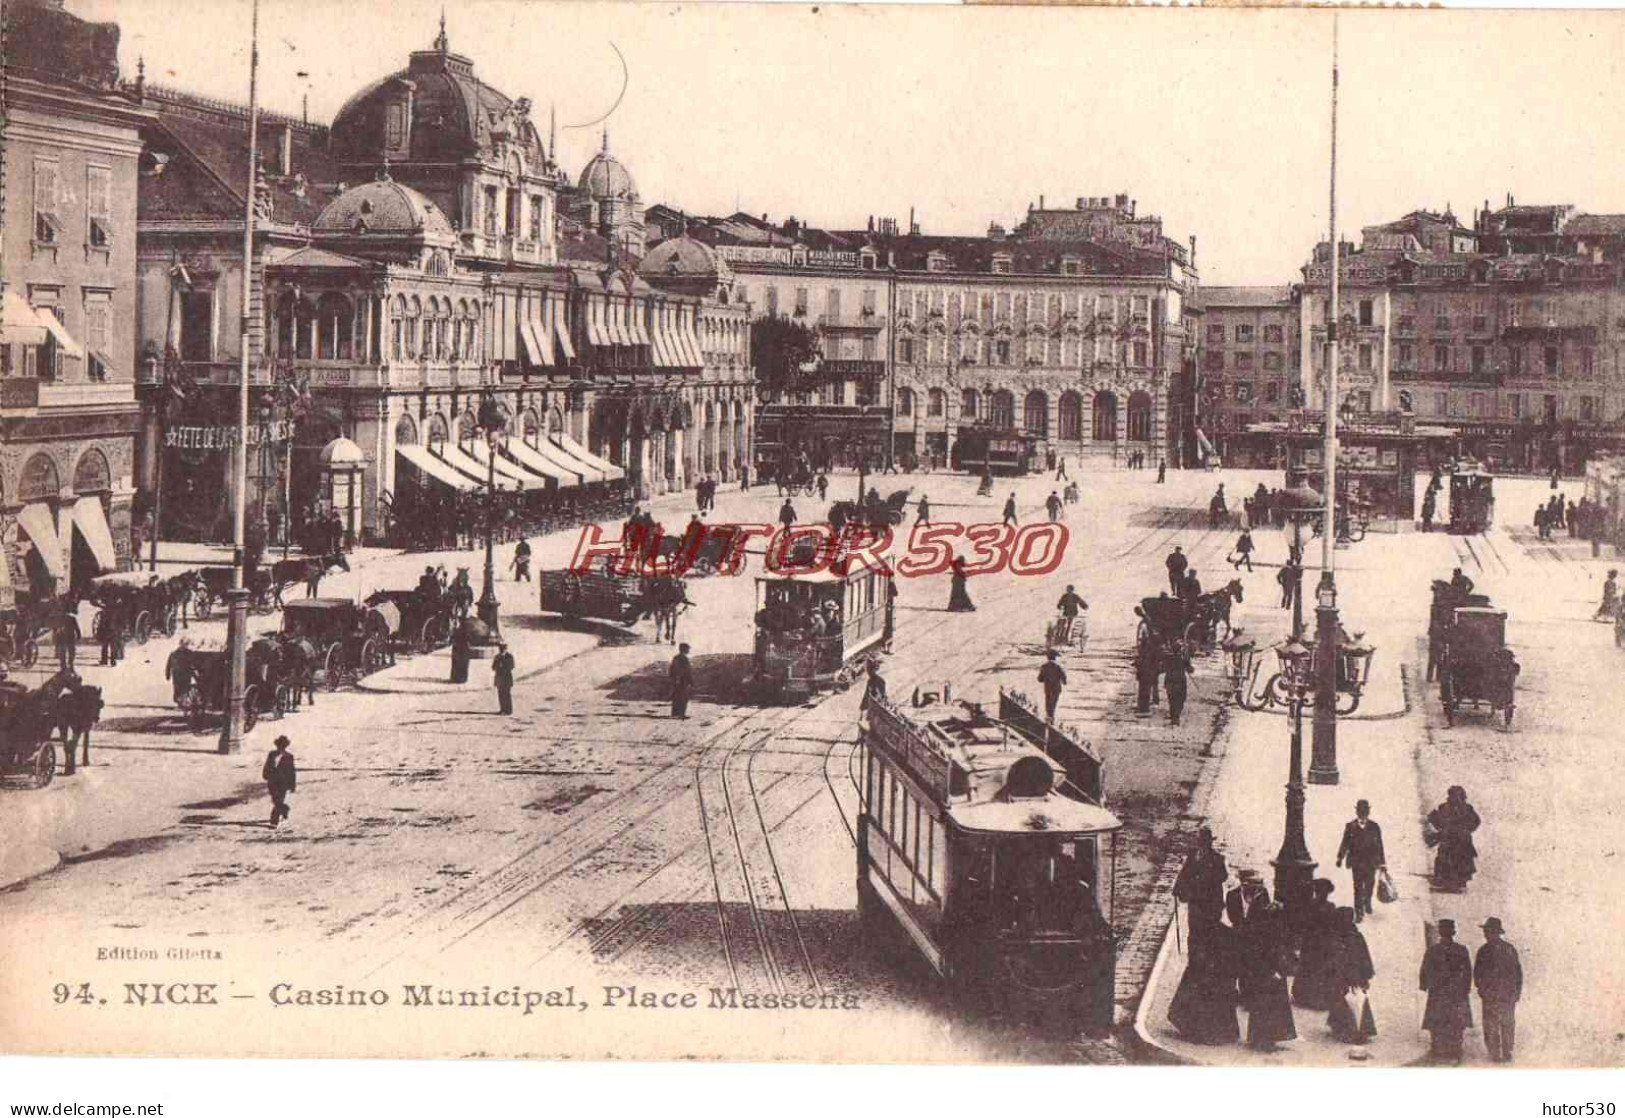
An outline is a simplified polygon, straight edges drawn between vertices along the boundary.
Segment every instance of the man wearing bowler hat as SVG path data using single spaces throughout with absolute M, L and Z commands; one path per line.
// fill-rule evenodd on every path
M 1044 692 L 1046 721 L 1053 723 L 1062 689 L 1067 681 L 1066 673 L 1058 662 L 1058 652 L 1052 649 L 1046 651 L 1046 662 L 1039 668 L 1038 679 Z
M 284 735 L 276 738 L 274 743 L 275 749 L 268 754 L 262 770 L 262 777 L 266 782 L 272 805 L 269 823 L 270 827 L 276 828 L 281 820 L 289 816 L 290 810 L 286 802 L 287 795 L 295 790 L 297 773 L 294 755 L 289 751 L 290 739 Z
M 1419 977 L 1419 987 L 1428 994 L 1421 1027 L 1431 1035 L 1430 1058 L 1437 1062 L 1461 1063 L 1463 1053 L 1462 1034 L 1472 1023 L 1469 998 L 1472 980 L 1472 967 L 1466 947 L 1454 941 L 1456 926 L 1452 919 L 1440 919 L 1437 925 L 1438 941 L 1426 949 Z
M 687 708 L 693 689 L 693 671 L 689 656 L 690 646 L 686 643 L 682 643 L 669 668 L 671 716 L 682 720 L 688 717 Z
M 1499 917 L 1489 916 L 1481 926 L 1486 943 L 1477 952 L 1473 973 L 1473 978 L 1481 999 L 1484 1039 L 1491 1059 L 1499 1064 L 1512 1062 L 1515 1035 L 1515 1010 L 1522 991 L 1523 977 L 1519 956 L 1515 947 L 1504 939 L 1504 929 Z
M 1386 864 L 1381 828 L 1370 816 L 1370 803 L 1361 798 L 1356 805 L 1356 818 L 1346 824 L 1335 862 L 1340 869 L 1346 862 L 1352 872 L 1355 916 L 1357 922 L 1373 912 L 1372 899 L 1376 875 Z

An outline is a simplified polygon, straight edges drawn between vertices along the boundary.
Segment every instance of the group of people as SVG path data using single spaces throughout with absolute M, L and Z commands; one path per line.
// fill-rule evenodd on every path
M 718 483 L 715 478 L 707 476 L 696 483 L 695 487 L 696 503 L 697 510 L 702 513 L 715 509 L 716 495 Z M 748 488 L 742 474 L 741 487 Z
M 528 489 L 520 482 L 510 489 L 500 482 L 493 497 L 481 489 L 458 493 L 441 486 L 403 490 L 388 511 L 386 534 L 397 544 L 415 550 L 471 550 L 482 543 L 488 516 L 496 542 L 504 543 L 529 536 L 542 535 L 620 516 L 633 505 L 629 489 L 622 483 L 598 484 L 562 489 Z M 331 554 L 333 549 L 322 547 L 320 554 Z
M 1126 469 L 1144 469 L 1147 465 L 1147 452 L 1139 450 L 1129 452 L 1126 461 Z M 1159 463 L 1159 481 L 1162 477 L 1162 471 L 1166 469 L 1164 464 Z
M 1547 501 L 1537 505 L 1533 515 L 1533 525 L 1541 539 L 1552 539 L 1555 532 L 1566 530 L 1569 537 L 1585 539 L 1600 542 L 1606 531 L 1606 508 L 1584 496 L 1578 502 L 1566 500 L 1563 493 L 1555 493 Z

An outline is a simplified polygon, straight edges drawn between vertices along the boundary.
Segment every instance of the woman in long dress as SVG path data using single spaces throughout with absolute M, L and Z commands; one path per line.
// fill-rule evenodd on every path
M 1368 998 L 1369 985 L 1375 973 L 1368 947 L 1356 923 L 1354 911 L 1350 906 L 1336 909 L 1337 928 L 1333 958 L 1335 967 L 1335 997 L 1328 1016 L 1328 1024 L 1335 1038 L 1340 1042 L 1363 1045 L 1376 1036 L 1376 1026 Z M 1357 992 L 1359 996 L 1351 999 L 1360 1003 L 1360 1013 L 1357 1018 L 1349 997 Z
M 1190 929 L 1189 961 L 1168 1009 L 1168 1019 L 1186 1038 L 1196 1043 L 1213 1045 L 1235 1043 L 1241 1036 L 1237 1015 L 1239 1001 L 1236 933 L 1226 925 L 1216 922 L 1199 926 L 1193 922 Z
M 1341 993 L 1336 987 L 1336 967 L 1338 934 L 1337 907 L 1329 898 L 1335 887 L 1332 881 L 1322 878 L 1312 882 L 1314 899 L 1307 904 L 1302 918 L 1298 973 L 1292 984 L 1292 1003 L 1305 1008 L 1327 1012 Z
M 947 608 L 951 612 L 963 612 L 974 611 L 976 608 L 969 597 L 966 587 L 968 576 L 965 570 L 965 561 L 957 556 L 951 563 L 951 587 L 950 600 Z
M 1468 801 L 1463 786 L 1453 786 L 1448 789 L 1446 802 L 1435 808 L 1428 816 L 1428 824 L 1438 839 L 1433 884 L 1439 891 L 1462 892 L 1476 871 L 1476 849 L 1472 836 L 1480 824 L 1480 817 Z
M 1275 1050 L 1280 1042 L 1295 1039 L 1297 1035 L 1289 998 L 1285 957 L 1287 930 L 1282 906 L 1277 902 L 1256 906 L 1244 924 L 1242 939 L 1249 979 L 1246 983 L 1248 1016 L 1247 1043 L 1255 1049 L 1266 1052 Z

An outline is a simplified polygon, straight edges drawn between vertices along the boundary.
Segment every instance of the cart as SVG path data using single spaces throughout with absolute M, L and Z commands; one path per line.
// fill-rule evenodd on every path
M 140 646 L 154 634 L 171 635 L 176 631 L 179 611 L 166 583 L 146 572 L 125 572 L 101 576 L 93 580 L 86 598 L 97 610 L 92 619 L 92 636 L 101 641 L 110 618 L 117 616 L 127 642 Z
M 382 628 L 388 633 L 392 650 L 399 649 L 414 652 L 429 652 L 450 642 L 454 624 L 454 613 L 451 599 L 443 594 L 431 596 L 416 588 L 409 590 L 378 590 L 366 599 L 366 605 L 375 611 Z
M 1088 614 L 1080 612 L 1076 617 L 1068 618 L 1060 614 L 1046 627 L 1045 649 L 1072 649 L 1082 652 L 1086 646 L 1088 638 Z
M 538 578 L 541 610 L 573 617 L 601 619 L 624 624 L 637 620 L 645 611 L 645 581 L 641 576 L 616 574 L 604 569 L 579 572 L 568 570 L 541 571 Z
M 229 653 L 223 642 L 186 643 L 171 654 L 166 669 L 176 694 L 176 701 L 193 733 L 200 733 L 215 727 L 228 714 Z M 267 634 L 256 638 L 245 651 L 244 731 L 251 731 L 263 717 L 281 718 L 295 707 L 295 684 L 284 667 L 280 641 Z
M 23 685 L 0 679 L 0 778 L 9 781 L 19 780 L 35 790 L 49 785 L 55 776 L 57 761 L 53 736 L 57 721 L 57 706 L 63 686 L 60 676 L 55 676 L 40 688 L 32 690 Z
M 223 604 L 234 583 L 234 567 L 202 567 L 196 573 L 198 577 L 194 597 L 194 615 L 200 619 L 208 619 L 217 604 Z M 272 613 L 276 607 L 272 573 L 269 568 L 261 566 L 245 573 L 245 581 L 249 594 L 249 612 L 262 615 Z
M 1521 668 L 1515 656 L 1505 643 L 1506 613 L 1487 606 L 1458 606 L 1454 610 L 1445 638 L 1439 670 L 1439 692 L 1447 723 L 1453 727 L 1458 712 L 1465 706 L 1503 715 L 1505 726 L 1511 727 L 1515 709 L 1516 680 Z
M 388 661 L 386 650 L 391 638 L 387 623 L 373 608 L 346 599 L 314 598 L 285 603 L 282 632 L 285 638 L 307 641 L 310 646 L 313 661 L 320 665 L 315 674 L 325 688 L 333 691 L 385 666 Z

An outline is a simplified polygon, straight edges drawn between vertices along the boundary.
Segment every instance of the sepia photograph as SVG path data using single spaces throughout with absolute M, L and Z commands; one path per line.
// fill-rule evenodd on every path
M 63 1057 L 1121 1066 L 1089 1082 L 1199 1098 L 1205 1069 L 1313 1072 L 1311 1093 L 1340 1094 L 1332 1069 L 1422 1069 L 1430 1090 L 1494 1093 L 1496 1069 L 1618 1069 L 1625 1059 L 1619 744 L 1625 658 L 1625 15 L 1595 11 L 329 0 L 4 0 L 0 83 L 0 1052 L 73 1094 Z

